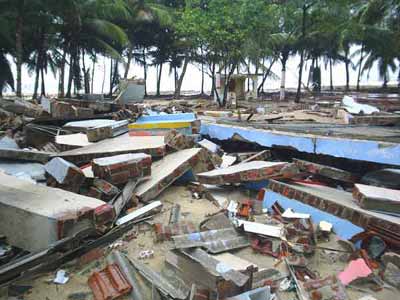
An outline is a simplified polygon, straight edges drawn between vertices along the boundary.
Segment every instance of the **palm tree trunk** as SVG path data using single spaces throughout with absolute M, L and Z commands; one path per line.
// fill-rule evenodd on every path
M 110 58 L 110 69 L 109 86 L 109 94 L 110 98 L 112 96 L 113 80 L 113 71 L 114 69 L 113 60 L 114 59 Z
M 247 78 L 247 94 L 250 90 L 250 80 L 251 79 Z M 248 60 L 247 73 L 250 74 L 250 62 L 251 64 L 250 60 L 250 59 Z
M 348 55 L 349 57 L 349 50 L 347 47 L 345 50 L 345 60 L 346 76 L 346 91 L 349 91 L 350 87 L 350 74 L 349 70 L 350 62 Z
M 72 52 L 70 55 L 69 72 L 68 83 L 66 96 L 67 98 L 71 98 L 72 85 L 73 77 L 73 70 L 74 58 Z
M 42 81 L 41 88 L 41 96 L 45 96 L 46 95 L 45 88 L 45 83 L 44 72 L 44 68 L 42 65 L 41 70 L 41 77 Z
M 163 63 L 160 63 L 159 66 L 158 74 L 157 79 L 157 88 L 156 95 L 159 96 L 160 96 L 160 90 L 161 80 L 163 65 Z
M 146 50 L 147 49 L 143 48 L 143 54 L 142 52 L 143 58 L 144 75 L 145 87 L 145 97 L 147 97 L 148 96 L 147 91 L 147 67 L 146 54 Z
M 129 47 L 128 51 L 127 62 L 126 69 L 125 67 L 124 79 L 127 79 L 128 77 L 128 75 L 131 63 L 132 57 L 132 51 L 133 51 L 131 47 Z
M 233 64 L 230 69 L 228 74 L 226 74 L 226 67 L 225 70 L 225 85 L 223 97 L 222 101 L 222 105 L 225 107 L 227 103 L 228 93 L 229 88 L 228 88 L 230 80 L 236 68 L 236 65 L 238 64 Z
M 18 0 L 17 8 L 16 25 L 16 64 L 17 74 L 16 79 L 17 83 L 16 96 L 21 98 L 22 94 L 22 73 L 23 51 L 23 16 L 24 0 Z
M 301 49 L 300 61 L 299 70 L 299 74 L 297 91 L 295 101 L 296 103 L 300 102 L 301 94 L 302 77 L 303 73 L 304 59 L 304 49 Z M 302 38 L 304 41 L 306 34 L 306 17 L 308 8 L 305 3 L 303 6 L 302 13 Z
M 360 57 L 358 73 L 357 80 L 357 86 L 356 88 L 358 92 L 360 89 L 360 84 L 362 68 L 363 58 L 364 60 L 364 44 L 362 44 Z
M 64 96 L 64 87 L 65 71 L 66 59 L 67 51 L 64 49 L 61 63 L 60 68 L 60 76 L 59 81 L 58 96 L 61 98 L 65 97 Z
M 201 66 L 201 95 L 204 95 L 205 94 L 204 91 L 205 78 L 204 69 L 204 64 L 202 61 Z M 399 83 L 400 85 L 400 80 Z
M 103 80 L 102 85 L 101 94 L 104 94 L 104 90 L 106 78 L 106 57 L 104 57 L 103 60 Z
M 39 81 L 40 75 L 39 58 L 39 53 L 37 56 L 35 70 L 35 79 L 34 90 L 33 94 L 32 99 L 37 99 L 38 93 Z
M 96 61 L 97 57 L 96 59 L 96 55 L 95 53 L 93 58 L 92 65 L 92 71 L 91 86 L 90 90 L 93 95 L 94 92 L 94 79 L 95 73 Z
M 398 80 L 398 87 L 400 91 L 400 65 L 399 67 Z
M 184 77 L 186 73 L 189 62 L 190 59 L 188 53 L 185 58 L 185 59 L 182 71 L 180 75 L 178 80 L 177 85 L 175 92 L 175 97 L 178 98 L 181 96 L 181 90 Z
M 330 75 L 330 91 L 333 91 L 333 72 L 332 59 L 329 59 Z
M 216 77 L 215 68 L 215 64 L 214 62 L 212 63 L 211 72 L 212 85 L 211 90 L 211 97 L 214 98 L 216 91 Z
M 263 79 L 261 83 L 258 87 L 258 93 L 260 93 L 260 90 L 263 89 L 265 82 L 268 77 L 270 73 L 272 68 L 276 61 L 276 58 L 274 58 L 271 62 L 271 63 L 268 68 L 263 77 Z
M 283 57 L 281 61 L 282 65 L 281 83 L 280 90 L 280 101 L 284 101 L 285 99 L 285 92 L 286 74 L 286 67 L 287 57 Z

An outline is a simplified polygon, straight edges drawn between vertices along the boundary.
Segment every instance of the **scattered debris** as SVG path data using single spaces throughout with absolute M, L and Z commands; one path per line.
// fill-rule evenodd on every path
M 220 169 L 211 171 L 204 173 L 197 174 L 197 178 L 200 183 L 213 184 L 238 183 L 253 181 L 258 181 L 281 175 L 280 170 L 288 163 L 282 162 L 272 162 L 256 161 L 252 161 L 252 162 L 240 164 L 238 165 Z
M 67 274 L 65 270 L 58 270 L 56 274 L 56 276 L 53 281 L 56 284 L 66 284 L 69 280 L 69 276 L 68 278 Z
M 120 297 L 129 293 L 132 289 L 132 287 L 123 274 L 120 269 L 118 265 L 114 264 L 110 264 L 106 268 L 99 272 L 95 272 L 89 277 L 88 283 L 93 293 L 95 300 L 101 300 L 116 299 Z
M 347 110 L 349 113 L 354 114 L 362 114 L 369 115 L 380 111 L 379 109 L 373 106 L 366 104 L 361 104 L 356 102 L 353 98 L 348 96 L 344 96 L 342 103 L 343 108 Z
M 355 260 L 351 261 L 344 271 L 338 274 L 338 278 L 342 283 L 342 284 L 346 286 L 356 279 L 360 278 L 364 278 L 372 274 L 372 271 L 368 266 L 363 258 L 360 258 Z

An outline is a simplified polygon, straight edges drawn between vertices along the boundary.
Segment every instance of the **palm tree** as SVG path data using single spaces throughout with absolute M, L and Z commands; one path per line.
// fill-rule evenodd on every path
M 12 53 L 13 44 L 13 40 L 10 34 L 11 30 L 10 29 L 9 23 L 5 17 L 4 17 L 0 11 L 0 98 L 2 98 L 2 94 L 4 90 L 9 86 L 14 91 L 14 78 L 11 69 L 11 67 L 6 55 Z

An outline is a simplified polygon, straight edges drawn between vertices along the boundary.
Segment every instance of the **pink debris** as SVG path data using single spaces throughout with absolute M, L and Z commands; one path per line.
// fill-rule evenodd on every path
M 363 278 L 369 276 L 372 272 L 372 271 L 367 265 L 364 259 L 360 258 L 359 259 L 351 261 L 344 271 L 338 274 L 338 277 L 341 282 L 346 286 L 347 285 L 353 281 L 358 278 Z

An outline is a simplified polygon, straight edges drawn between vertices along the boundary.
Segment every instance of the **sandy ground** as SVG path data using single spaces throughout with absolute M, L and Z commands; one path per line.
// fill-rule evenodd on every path
M 30 281 L 17 283 L 23 285 L 32 285 L 33 287 L 30 292 L 24 295 L 22 299 L 33 300 L 93 299 L 90 289 L 87 284 L 87 279 L 93 271 L 100 270 L 105 266 L 105 259 L 100 259 L 82 267 L 77 267 L 76 262 L 72 262 L 63 267 L 69 274 L 70 278 L 68 283 L 64 285 L 57 285 L 52 282 L 55 272 L 44 275 Z M 189 220 L 198 225 L 205 218 L 207 214 L 217 212 L 219 209 L 207 200 L 201 199 L 200 200 L 192 199 L 191 192 L 184 187 L 174 186 L 166 190 L 159 198 L 164 204 L 163 212 L 154 218 L 154 222 L 168 223 L 169 211 L 173 204 L 178 203 L 181 205 L 181 212 L 184 220 Z M 159 243 L 154 243 L 155 237 L 150 224 L 143 224 L 134 229 L 138 234 L 138 238 L 118 246 L 118 248 L 132 258 L 137 258 L 140 251 L 152 249 L 155 253 L 153 258 L 143 261 L 148 265 L 158 271 L 162 269 L 164 262 L 164 255 L 171 246 L 169 242 Z M 318 250 L 316 254 L 309 261 L 309 268 L 314 271 L 318 272 L 322 277 L 334 274 L 341 271 L 345 268 L 346 264 L 340 260 L 340 256 L 335 252 L 328 253 L 322 250 Z M 259 269 L 264 268 L 273 268 L 278 261 L 270 257 L 254 253 L 250 247 L 232 253 L 257 265 Z M 394 292 L 387 289 L 376 293 L 372 292 L 367 286 L 361 286 L 366 292 L 357 291 L 353 289 L 347 288 L 349 299 L 357 300 L 366 295 L 372 295 L 378 300 L 395 299 L 399 299 L 399 292 Z M 286 300 L 296 299 L 295 293 L 279 292 L 279 299 Z M 334 240 L 332 235 L 331 241 L 320 245 L 336 248 L 340 247 Z M 241 193 L 234 191 L 227 196 L 231 199 L 239 197 L 245 197 Z M 275 267 L 286 275 L 286 269 L 283 263 Z M 83 298 L 70 298 L 72 294 L 80 295 Z M 128 299 L 128 297 L 124 297 L 120 299 Z

